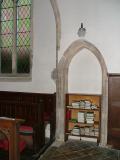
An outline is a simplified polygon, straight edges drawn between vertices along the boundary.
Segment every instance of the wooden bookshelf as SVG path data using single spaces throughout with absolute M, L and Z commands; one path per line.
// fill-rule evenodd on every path
M 101 99 L 101 95 L 93 95 L 71 94 L 67 94 L 66 97 L 66 127 L 65 132 L 67 139 L 68 137 L 68 135 L 78 136 L 82 137 L 97 138 L 97 141 L 99 141 L 100 133 L 100 109 Z M 84 104 L 84 106 L 80 107 L 82 106 L 78 103 L 81 102 L 85 103 Z M 75 104 L 77 103 L 77 105 L 75 106 L 72 105 Z M 95 108 L 92 108 L 92 106 L 95 106 Z M 89 106 L 87 104 L 87 108 L 86 105 L 88 102 Z

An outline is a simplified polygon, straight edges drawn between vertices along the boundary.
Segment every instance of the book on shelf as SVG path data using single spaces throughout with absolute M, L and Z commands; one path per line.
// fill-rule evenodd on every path
M 91 109 L 98 109 L 98 106 L 94 104 L 92 104 L 91 107 Z
M 75 108 L 79 108 L 79 102 L 72 102 L 72 107 Z
M 99 134 L 99 129 L 98 128 L 94 128 L 94 132 L 95 136 L 98 136 Z
M 72 130 L 71 133 L 71 134 L 76 135 L 80 135 L 80 127 L 77 125 L 75 125 Z
M 84 123 L 85 121 L 85 113 L 83 112 L 78 112 L 78 122 Z
M 85 109 L 91 109 L 91 102 L 89 100 L 85 100 Z
M 90 112 L 86 113 L 86 123 L 91 124 L 95 123 L 94 122 L 94 113 L 88 113 Z
M 91 107 L 92 103 L 88 100 L 79 100 L 81 101 L 72 102 L 72 107 L 74 108 L 87 109 L 91 109 Z
M 85 135 L 90 135 L 90 132 L 89 127 L 85 127 Z
M 85 128 L 84 127 L 80 127 L 80 131 L 81 135 L 85 135 Z
M 80 109 L 84 109 L 85 107 L 85 101 L 84 100 L 80 100 L 79 104 L 80 106 L 79 105 Z
M 90 109 L 95 110 L 93 109 L 98 109 L 98 106 L 96 104 L 92 104 L 90 101 L 86 100 L 79 100 L 81 101 L 71 102 L 73 103 L 69 106 L 68 104 L 67 108 L 71 108 L 72 106 L 72 108 L 81 109 L 87 109 L 85 110 L 89 109 L 88 110 Z
M 70 120 L 71 118 L 71 110 L 67 110 L 66 117 L 66 118 Z
M 89 124 L 93 124 L 95 122 L 92 120 L 86 120 L 86 123 Z

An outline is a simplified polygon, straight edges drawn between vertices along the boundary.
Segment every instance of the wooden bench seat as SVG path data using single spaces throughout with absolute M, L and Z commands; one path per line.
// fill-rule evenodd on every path
M 16 119 L 4 117 L 5 118 L 1 117 L 0 118 L 0 132 L 4 134 L 6 138 L 1 139 L 0 142 L 0 148 L 4 149 L 5 150 L 9 150 L 9 160 L 19 160 L 20 158 L 20 151 L 21 151 L 25 148 L 26 144 L 25 141 L 21 140 L 20 141 L 19 130 L 20 123 L 23 122 L 19 119 Z

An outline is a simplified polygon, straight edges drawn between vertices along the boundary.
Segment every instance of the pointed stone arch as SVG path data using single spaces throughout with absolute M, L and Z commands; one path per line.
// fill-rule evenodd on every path
M 50 0 L 52 8 L 53 8 L 54 18 L 55 16 L 56 28 L 56 49 L 59 50 L 60 48 L 61 33 L 61 20 L 60 13 L 58 5 L 57 0 Z
M 92 52 L 94 54 L 98 61 L 101 67 L 102 75 L 102 89 L 101 108 L 101 122 L 100 141 L 100 145 L 102 146 L 106 146 L 107 144 L 107 129 L 108 111 L 108 83 L 107 68 L 103 57 L 99 50 L 92 44 L 90 42 L 83 40 L 77 40 L 73 42 L 64 53 L 58 65 L 57 72 L 57 95 L 57 99 L 56 106 L 57 104 L 56 113 L 56 140 L 59 141 L 64 141 L 65 136 L 64 131 L 65 133 L 65 96 L 68 91 L 68 72 L 69 66 L 73 57 L 80 51 L 85 48 Z

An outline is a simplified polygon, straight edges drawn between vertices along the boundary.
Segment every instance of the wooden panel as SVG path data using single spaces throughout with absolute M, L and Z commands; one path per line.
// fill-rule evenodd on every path
M 99 119 L 100 115 L 99 111 L 94 111 L 95 116 L 94 120 L 95 122 L 99 122 Z
M 108 144 L 112 146 L 114 148 L 120 149 L 120 75 L 116 74 L 112 75 L 111 73 L 109 76 L 109 80 L 108 87 L 109 85 L 108 91 L 109 95 L 107 96 L 109 97 L 108 100 L 109 104 L 108 111 Z
M 25 119 L 25 125 L 29 125 L 33 127 L 34 131 L 34 137 L 33 135 L 34 143 L 34 151 L 37 152 L 44 146 L 45 142 L 45 137 L 44 122 L 49 120 L 51 128 L 51 138 L 52 140 L 55 136 L 55 126 L 56 122 L 55 121 L 56 115 L 55 110 L 56 112 L 55 105 L 55 94 L 51 94 L 33 93 L 13 92 L 7 92 L 1 91 L 0 94 L 0 116 L 5 117 L 14 118 L 18 118 Z
M 73 110 L 71 113 L 71 119 L 77 119 L 78 115 L 78 110 Z

